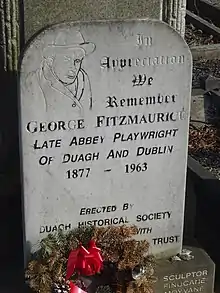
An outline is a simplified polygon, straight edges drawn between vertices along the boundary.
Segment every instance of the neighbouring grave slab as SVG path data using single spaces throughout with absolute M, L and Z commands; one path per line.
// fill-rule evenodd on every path
M 192 252 L 193 259 L 186 261 L 176 261 L 172 262 L 168 260 L 160 260 L 157 262 L 156 269 L 157 281 L 155 284 L 155 292 L 166 293 L 180 293 L 203 292 L 210 293 L 214 292 L 215 265 L 211 259 L 205 251 L 199 248 L 193 247 L 183 247 L 186 249 L 190 249 Z
M 206 111 L 205 107 L 206 105 L 205 100 L 204 93 L 198 93 L 198 95 L 192 95 L 191 104 L 191 123 L 196 127 L 203 128 L 206 122 Z
M 139 227 L 138 239 L 148 238 L 151 245 L 151 252 L 159 257 L 173 255 L 179 252 L 182 246 L 188 134 L 190 108 L 192 60 L 190 50 L 180 35 L 167 25 L 159 21 L 145 20 L 127 20 L 84 23 L 64 23 L 46 29 L 30 42 L 24 54 L 21 66 L 20 81 L 21 92 L 20 99 L 21 112 L 20 117 L 22 159 L 23 164 L 24 202 L 26 240 L 34 250 L 34 244 L 49 233 L 60 229 L 67 230 L 76 226 L 134 224 Z

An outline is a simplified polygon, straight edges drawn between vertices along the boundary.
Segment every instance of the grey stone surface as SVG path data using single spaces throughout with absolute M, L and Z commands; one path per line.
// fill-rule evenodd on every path
M 24 0 L 24 7 L 25 39 L 27 40 L 36 32 L 45 26 L 57 23 L 63 21 L 82 21 L 106 19 L 137 18 L 151 18 L 163 20 L 179 32 L 184 37 L 185 29 L 186 0 L 135 0 L 131 1 L 123 0 L 81 0 L 83 1 L 75 0 L 74 1 L 68 0 L 48 0 L 44 1 Z
M 54 0 L 42 1 L 26 0 L 22 1 L 14 0 L 0 0 L 0 45 L 1 62 L 5 71 L 17 71 L 18 61 L 20 50 L 20 46 L 23 46 L 23 40 L 27 41 L 30 38 L 38 31 L 49 25 L 64 21 L 82 21 L 106 19 L 139 18 L 153 18 L 163 20 L 169 24 L 183 36 L 185 31 L 186 0 L 136 0 L 132 1 L 122 0 L 85 0 L 81 1 L 77 0 Z M 20 39 L 22 40 L 20 44 Z
M 0 0 L 0 53 L 1 63 L 5 71 L 17 71 L 18 61 L 20 50 L 20 45 L 23 46 L 23 40 L 27 41 L 30 38 L 38 31 L 49 25 L 64 21 L 82 21 L 106 19 L 143 18 L 153 18 L 162 20 L 169 24 L 175 29 L 184 37 L 185 27 L 186 0 L 136 0 L 132 1 L 122 0 L 85 0 L 81 1 L 77 0 L 72 1 L 60 0 L 37 1 L 31 0 L 17 1 L 19 0 Z
M 202 128 L 208 123 L 212 123 L 218 120 L 220 115 L 220 103 L 220 99 L 219 95 L 216 95 L 215 92 L 218 93 L 214 88 L 216 83 L 215 80 L 213 85 L 211 81 L 210 83 L 210 89 L 212 88 L 212 91 L 208 92 L 205 91 L 201 89 L 193 90 L 191 102 L 191 108 L 190 117 L 192 125 L 193 125 L 197 128 Z M 216 88 L 216 90 L 218 85 L 217 83 Z
M 49 25 L 64 21 L 84 21 L 106 19 L 131 18 L 146 18 L 146 17 L 158 19 L 160 18 L 161 8 L 161 0 L 135 0 L 131 1 L 123 0 L 55 0 L 41 0 L 37 1 L 33 0 L 24 0 L 24 13 L 25 39 L 27 40 L 36 32 L 46 26 Z
M 171 262 L 167 260 L 161 260 L 156 263 L 155 275 L 159 278 L 155 284 L 155 292 L 158 293 L 186 293 L 196 292 L 213 293 L 214 291 L 215 265 L 211 259 L 203 249 L 192 247 L 188 247 L 192 252 L 194 259 L 187 261 L 177 261 Z
M 139 228 L 137 239 L 148 238 L 151 244 L 151 252 L 159 257 L 172 255 L 181 251 L 183 225 L 187 151 L 192 62 L 190 50 L 180 35 L 167 25 L 158 21 L 137 21 L 83 23 L 79 24 L 72 23 L 60 24 L 44 31 L 34 39 L 25 52 L 21 68 L 21 121 L 26 233 L 26 240 L 33 245 L 41 238 L 59 228 L 66 230 L 76 226 L 89 225 L 136 224 Z M 51 161 L 45 164 L 45 160 L 50 157 Z
M 205 109 L 204 96 L 203 94 L 198 94 L 200 95 L 192 96 L 191 103 L 191 116 L 190 114 L 191 121 L 194 126 L 198 128 L 203 127 L 204 127 L 204 124 L 206 121 Z
M 9 71 L 16 71 L 18 64 L 18 58 L 20 50 L 19 23 L 19 0 L 0 0 L 0 70 Z
M 209 91 L 220 97 L 220 78 L 217 78 L 211 75 L 209 75 L 205 81 L 205 88 L 207 92 Z
M 194 46 L 190 48 L 192 53 L 193 59 L 194 60 L 198 60 L 201 58 L 203 58 L 209 60 L 216 59 L 220 58 L 220 44 L 211 44 L 213 45 L 208 45 Z
M 179 32 L 182 37 L 184 37 L 185 33 L 185 26 L 186 6 L 186 0 L 163 0 L 162 19 L 164 21 L 170 25 L 172 27 Z

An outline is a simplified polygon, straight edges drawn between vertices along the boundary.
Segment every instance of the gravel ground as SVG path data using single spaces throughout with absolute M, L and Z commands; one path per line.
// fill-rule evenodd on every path
M 197 129 L 191 125 L 189 135 L 189 154 L 196 160 L 206 169 L 208 170 L 220 180 L 220 129 L 220 123 L 218 126 L 206 125 L 203 128 Z M 203 81 L 210 75 L 220 78 L 220 60 L 216 59 L 213 60 L 202 59 L 194 61 L 193 68 L 193 73 L 192 88 L 203 88 Z M 209 44 L 220 43 L 220 39 L 216 38 L 212 36 L 206 34 L 192 25 L 187 25 L 186 30 L 185 39 L 189 46 L 207 45 Z
M 220 8 L 220 0 L 207 0 L 207 2 L 208 2 L 214 6 L 216 6 Z
M 206 125 L 203 128 L 197 129 L 191 125 L 189 133 L 189 154 L 196 160 L 206 169 L 208 170 L 220 180 L 220 124 L 216 125 L 218 126 Z M 216 59 L 213 60 L 202 59 L 194 61 L 193 68 L 193 79 L 192 84 L 193 88 L 200 88 L 204 86 L 202 81 L 210 75 L 220 78 L 220 60 Z M 191 46 L 195 46 L 207 44 L 220 43 L 220 40 L 213 37 L 204 33 L 200 30 L 196 29 L 191 25 L 186 26 L 186 33 L 185 38 L 187 43 Z
M 200 129 L 195 128 L 191 124 L 189 134 L 189 155 L 190 155 L 201 164 L 204 168 L 208 170 L 220 180 L 220 125 L 214 126 L 210 125 L 206 125 Z
M 217 125 L 206 125 L 198 129 L 191 125 L 190 124 L 189 137 L 189 154 L 196 160 L 206 169 L 209 171 L 220 180 L 220 123 Z M 216 59 L 212 60 L 201 59 L 194 62 L 193 67 L 193 73 L 192 88 L 204 88 L 204 80 L 210 75 L 220 78 L 220 60 Z M 186 25 L 185 39 L 190 47 L 194 46 L 215 44 L 220 42 L 220 38 L 214 37 L 213 36 L 203 32 L 202 30 L 196 28 L 191 24 Z M 220 0 L 209 0 L 212 4 L 220 7 Z M 215 116 L 214 111 L 211 116 Z
M 199 59 L 201 60 L 194 61 L 193 68 L 193 77 L 192 84 L 193 88 L 203 88 L 203 81 L 210 75 L 211 75 L 215 77 L 220 78 L 220 60 L 218 59 L 209 60 L 205 59 Z
M 210 75 L 217 77 L 220 77 L 220 61 L 217 59 L 211 60 L 201 59 L 199 60 L 194 62 L 193 67 L 193 88 L 201 88 L 201 80 L 203 80 Z M 185 39 L 189 46 L 209 45 L 210 44 L 220 43 L 220 38 L 213 37 L 213 36 L 205 33 L 201 30 L 196 28 L 191 24 L 190 24 L 186 26 L 186 28 Z
M 186 24 L 185 39 L 189 46 L 207 45 L 212 44 L 220 43 L 220 38 L 214 37 L 212 35 L 205 33 L 201 30 L 196 28 L 191 24 L 188 24 L 187 26 Z

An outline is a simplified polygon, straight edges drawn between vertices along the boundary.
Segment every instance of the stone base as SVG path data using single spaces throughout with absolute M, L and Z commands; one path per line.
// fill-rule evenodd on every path
M 211 259 L 203 249 L 192 247 L 183 247 L 190 250 L 191 250 L 194 257 L 194 259 L 186 261 L 174 261 L 172 262 L 168 260 L 158 260 L 156 266 L 155 271 L 155 275 L 158 279 L 154 286 L 154 292 L 159 293 L 191 293 L 195 292 L 214 293 L 214 287 L 215 265 Z
M 183 248 L 191 250 L 194 257 L 194 259 L 187 261 L 176 261 L 172 262 L 168 260 L 156 260 L 155 272 L 154 276 L 158 279 L 157 280 L 154 285 L 154 293 L 200 293 L 198 292 L 207 293 L 214 293 L 215 265 L 211 259 L 203 249 L 188 246 Z M 25 293 L 34 293 L 31 289 L 26 286 Z M 102 279 L 103 284 L 100 285 L 106 285 L 106 279 L 104 280 Z M 87 292 L 91 292 L 90 290 Z

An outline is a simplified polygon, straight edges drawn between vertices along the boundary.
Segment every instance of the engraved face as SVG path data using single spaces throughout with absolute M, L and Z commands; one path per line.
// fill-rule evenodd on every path
M 85 51 L 81 48 L 74 48 L 76 49 L 66 50 L 64 52 L 60 52 L 55 55 L 52 65 L 54 73 L 60 81 L 66 84 L 72 84 L 75 80 L 81 67 L 81 65 L 82 61 L 85 56 Z

